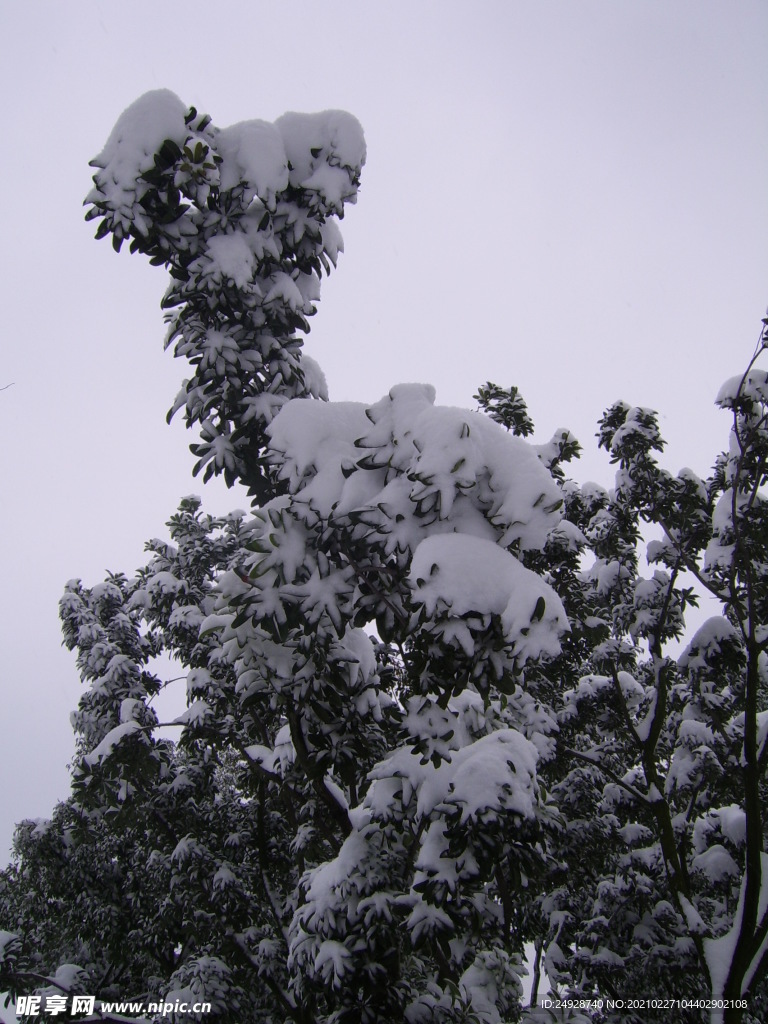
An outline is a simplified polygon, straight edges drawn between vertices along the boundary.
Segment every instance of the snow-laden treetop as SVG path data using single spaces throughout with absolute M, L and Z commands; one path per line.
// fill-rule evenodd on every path
M 322 378 L 301 363 L 299 332 L 306 332 L 320 294 L 320 277 L 334 266 L 344 244 L 335 218 L 343 217 L 345 204 L 355 202 L 366 149 L 362 129 L 356 119 L 346 112 L 286 113 L 273 123 L 256 119 L 220 129 L 165 89 L 143 95 L 120 116 L 102 152 L 94 160 L 94 187 L 86 198 L 89 219 L 100 219 L 97 238 L 111 234 L 116 250 L 129 238 L 132 252 L 141 251 L 156 265 L 166 264 L 173 279 L 162 304 L 169 310 L 167 344 L 175 343 L 175 355 L 186 356 L 195 371 L 176 399 L 171 414 L 184 407 L 188 426 L 199 424 L 203 443 L 191 446 L 198 459 L 194 472 L 223 473 L 229 485 L 239 480 L 264 497 L 264 431 L 283 403 L 293 397 L 323 396 Z
M 156 167 L 155 155 L 168 140 L 193 153 L 198 143 L 209 149 L 208 187 L 228 192 L 241 186 L 266 208 L 274 212 L 279 198 L 291 187 L 313 191 L 327 210 L 342 214 L 344 202 L 355 202 L 358 178 L 367 153 L 361 125 L 349 112 L 333 110 L 316 113 L 285 113 L 273 123 L 255 119 L 215 131 L 204 118 L 196 122 L 182 102 L 173 92 L 164 89 L 148 92 L 131 104 L 119 117 L 102 152 L 90 162 L 99 170 L 95 177 L 96 186 L 85 200 L 102 208 L 105 202 L 138 231 L 151 229 L 150 219 L 140 212 L 141 201 L 151 187 L 146 175 Z M 174 185 L 182 190 L 192 175 L 192 165 L 174 174 Z

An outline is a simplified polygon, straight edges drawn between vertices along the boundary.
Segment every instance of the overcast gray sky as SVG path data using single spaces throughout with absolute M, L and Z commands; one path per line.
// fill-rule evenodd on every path
M 658 408 L 669 445 L 667 464 L 704 473 L 726 441 L 727 419 L 711 405 L 722 379 L 739 372 L 755 345 L 768 297 L 768 5 L 757 0 L 574 0 L 351 3 L 197 2 L 7 2 L 0 12 L 0 79 L 5 97 L 0 245 L 4 345 L 0 386 L 1 463 L 0 533 L 5 571 L 0 606 L 2 644 L 0 726 L 0 861 L 19 818 L 45 816 L 66 793 L 73 742 L 68 717 L 80 693 L 73 657 L 60 647 L 56 602 L 68 577 L 98 583 L 107 569 L 130 571 L 142 563 L 144 540 L 160 535 L 180 496 L 202 490 L 191 478 L 190 435 L 163 420 L 186 370 L 162 349 L 164 272 L 94 241 L 80 206 L 90 184 L 88 160 L 100 150 L 118 114 L 143 91 L 166 86 L 223 125 L 254 117 L 272 119 L 287 110 L 349 109 L 365 126 L 369 152 L 359 202 L 342 223 L 347 252 L 325 288 L 307 348 L 325 368 L 333 398 L 374 401 L 400 380 L 431 381 L 443 404 L 472 405 L 472 394 L 485 379 L 520 386 L 543 441 L 559 426 L 570 427 L 589 451 L 573 475 L 610 485 L 613 472 L 594 451 L 593 436 L 601 409 L 617 398 Z M 205 487 L 205 505 L 217 513 L 246 503 L 238 494 Z

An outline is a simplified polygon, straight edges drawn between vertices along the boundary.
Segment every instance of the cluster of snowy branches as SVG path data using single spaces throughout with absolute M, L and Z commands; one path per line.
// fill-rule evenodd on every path
M 534 428 L 516 388 L 480 387 L 477 412 L 438 406 L 428 385 L 398 385 L 374 405 L 329 402 L 322 373 L 302 352 L 301 333 L 343 244 L 335 221 L 355 198 L 365 152 L 361 128 L 348 114 L 291 115 L 220 130 L 165 91 L 146 95 L 123 114 L 99 159 L 88 204 L 98 232 L 169 268 L 168 341 L 193 369 L 174 405 L 200 433 L 194 468 L 247 486 L 255 510 L 214 519 L 187 497 L 169 523 L 170 541 L 151 540 L 146 566 L 91 587 L 72 580 L 60 604 L 64 631 L 86 687 L 73 721 L 78 742 L 70 795 L 46 822 L 23 822 L 17 829 L 14 861 L 0 876 L 0 980 L 11 992 L 66 991 L 115 998 L 210 1000 L 213 1020 L 310 1024 L 635 1020 L 631 1012 L 564 1010 L 555 1015 L 534 1004 L 542 977 L 563 998 L 711 998 L 714 1008 L 678 1008 L 676 1020 L 759 1021 L 768 1013 L 768 860 L 764 814 L 768 757 L 768 508 L 765 501 L 768 375 L 755 360 L 718 395 L 733 420 L 729 446 L 707 480 L 662 470 L 655 456 L 663 446 L 654 412 L 616 403 L 600 422 L 599 440 L 619 466 L 614 490 L 574 483 L 562 468 L 580 449 L 566 429 L 542 446 L 525 440 Z M 177 659 L 187 679 L 188 707 L 176 720 L 178 741 L 164 739 L 152 701 L 163 685 L 152 666 L 160 653 Z M 699 588 L 716 597 L 723 611 L 686 638 L 685 618 Z M 523 999 L 525 948 L 534 948 L 532 1004 Z

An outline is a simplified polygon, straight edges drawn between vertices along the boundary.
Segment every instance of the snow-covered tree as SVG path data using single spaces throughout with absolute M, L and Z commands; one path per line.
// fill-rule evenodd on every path
M 764 808 L 768 715 L 765 686 L 768 600 L 764 498 L 768 375 L 754 363 L 719 396 L 734 417 L 731 446 L 707 481 L 661 469 L 653 456 L 662 446 L 653 412 L 616 403 L 601 422 L 600 440 L 620 466 L 614 491 L 567 481 L 563 467 L 580 449 L 566 429 L 541 446 L 524 439 L 534 428 L 518 390 L 487 384 L 478 391 L 479 412 L 440 407 L 428 385 L 398 385 L 374 405 L 329 402 L 321 369 L 302 353 L 301 336 L 342 244 L 336 221 L 355 196 L 366 151 L 361 129 L 348 113 L 287 116 L 220 129 L 165 91 L 145 95 L 122 115 L 99 158 L 88 203 L 97 231 L 169 268 L 168 341 L 193 369 L 174 405 L 199 432 L 195 469 L 245 485 L 256 502 L 252 513 L 210 518 L 197 498 L 185 498 L 141 570 L 91 587 L 71 581 L 61 603 L 63 629 L 86 687 L 73 721 L 78 741 L 70 797 L 47 822 L 24 822 L 17 831 L 14 861 L 0 878 L 0 984 L 22 993 L 40 985 L 107 998 L 206 998 L 216 1020 L 317 1023 L 653 1020 L 649 1012 L 524 1009 L 525 944 L 535 947 L 535 988 L 543 971 L 558 994 L 586 1000 L 609 996 L 749 998 L 750 1011 L 677 1007 L 679 1020 L 760 1020 L 766 1004 L 768 898 Z M 176 659 L 187 681 L 188 707 L 175 719 L 178 741 L 164 739 L 152 702 L 162 686 L 153 664 L 161 653 Z M 724 610 L 677 649 L 695 593 L 690 580 L 719 599 Z M 641 575 L 648 523 L 661 532 L 646 546 L 652 573 Z
M 663 446 L 654 412 L 616 402 L 601 419 L 599 439 L 619 468 L 611 494 L 592 487 L 578 491 L 578 521 L 594 560 L 581 578 L 605 636 L 594 644 L 576 687 L 566 692 L 559 714 L 559 765 L 571 767 L 552 792 L 569 824 L 570 867 L 588 859 L 558 892 L 549 893 L 541 910 L 550 916 L 550 974 L 580 993 L 695 995 L 702 991 L 713 1005 L 679 1010 L 684 1020 L 762 1020 L 768 1012 L 768 863 L 765 822 L 768 706 L 766 531 L 767 373 L 757 366 L 768 345 L 768 318 L 748 370 L 723 385 L 716 402 L 733 416 L 729 446 L 705 481 L 686 468 L 675 477 L 659 467 L 655 455 Z M 714 597 L 723 610 L 685 638 L 685 613 L 697 600 L 696 590 Z M 653 574 L 642 576 L 639 555 L 644 552 Z M 645 543 L 649 526 L 657 535 Z

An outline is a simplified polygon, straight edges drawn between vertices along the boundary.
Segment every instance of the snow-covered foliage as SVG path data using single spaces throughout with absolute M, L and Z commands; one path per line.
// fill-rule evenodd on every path
M 131 248 L 168 267 L 173 279 L 162 303 L 169 312 L 167 345 L 175 344 L 175 353 L 188 359 L 193 369 L 169 415 L 183 408 L 188 426 L 199 426 L 202 442 L 192 447 L 198 459 L 194 472 L 223 473 L 230 485 L 237 479 L 261 494 L 264 430 L 285 401 L 313 393 L 313 383 L 304 376 L 296 330 L 305 331 L 319 295 L 321 274 L 335 264 L 344 246 L 335 218 L 343 217 L 345 204 L 354 203 L 366 149 L 361 127 L 351 115 L 341 111 L 284 115 L 275 124 L 250 120 L 221 130 L 165 89 L 143 95 L 121 115 L 102 153 L 91 162 L 96 169 L 87 218 L 99 220 L 97 238 L 111 234 L 116 249 L 129 239 Z
M 20 993 L 47 986 L 106 999 L 209 999 L 211 1020 L 335 1024 L 633 1021 L 626 1011 L 524 1007 L 524 950 L 534 944 L 533 999 L 545 974 L 556 994 L 585 1002 L 599 997 L 724 998 L 734 1006 L 710 1019 L 758 1022 L 767 1012 L 768 891 L 764 812 L 768 748 L 765 374 L 753 364 L 718 395 L 735 420 L 730 447 L 705 482 L 686 469 L 674 478 L 655 461 L 663 445 L 653 411 L 616 402 L 601 420 L 599 438 L 619 467 L 614 490 L 566 480 L 564 466 L 580 449 L 563 427 L 544 445 L 528 442 L 533 425 L 517 388 L 480 387 L 477 412 L 441 407 L 427 384 L 397 384 L 374 405 L 330 402 L 321 368 L 302 355 L 299 337 L 342 246 L 335 219 L 354 198 L 366 149 L 358 122 L 341 111 L 249 122 L 221 130 L 165 91 L 144 96 L 122 116 L 97 160 L 88 218 L 100 219 L 98 231 L 170 268 L 169 340 L 193 368 L 176 405 L 200 431 L 196 467 L 245 484 L 259 501 L 253 512 L 210 518 L 195 497 L 185 498 L 141 570 L 91 587 L 71 580 L 61 603 L 63 629 L 86 687 L 72 721 L 78 740 L 70 797 L 45 821 L 20 824 L 13 863 L 0 877 L 0 985 Z M 186 678 L 187 708 L 161 724 L 152 704 L 163 684 L 152 669 L 160 654 L 173 656 Z M 685 614 L 696 601 L 691 578 L 721 601 L 722 613 L 686 635 Z M 702 1021 L 709 1011 L 677 1006 L 675 1020 Z M 646 546 L 647 523 L 660 535 Z

